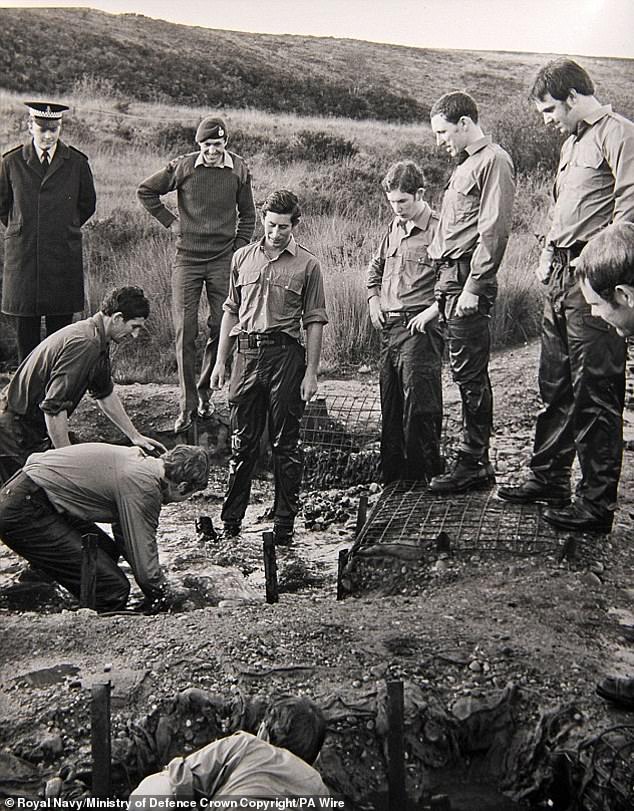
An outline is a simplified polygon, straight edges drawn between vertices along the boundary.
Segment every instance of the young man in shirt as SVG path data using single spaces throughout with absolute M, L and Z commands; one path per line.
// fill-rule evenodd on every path
M 323 797 L 331 796 L 319 773 L 312 765 L 319 753 L 325 736 L 326 726 L 323 714 L 314 702 L 306 697 L 284 696 L 272 702 L 265 714 L 256 736 L 243 731 L 215 741 L 190 755 L 172 759 L 163 772 L 146 777 L 130 795 L 129 808 L 133 811 L 146 808 L 147 797 L 172 798 L 183 803 L 196 801 L 204 807 L 206 800 L 223 797 L 232 798 Z
M 114 389 L 110 363 L 110 342 L 118 343 L 137 336 L 149 314 L 149 303 L 139 287 L 122 287 L 113 289 L 103 300 L 100 311 L 90 318 L 71 324 L 52 334 L 36 347 L 21 365 L 0 395 L 0 484 L 22 466 L 30 453 L 53 446 L 57 448 L 70 445 L 68 420 L 86 392 L 90 392 L 105 415 L 136 445 L 149 452 L 166 450 L 160 442 L 140 434 L 131 421 Z
M 610 225 L 593 237 L 581 253 L 576 263 L 576 270 L 584 297 L 591 309 L 592 315 L 601 318 L 613 327 L 621 337 L 628 337 L 634 334 L 634 223 L 620 223 Z
M 224 385 L 226 363 L 237 339 L 238 345 L 232 372 L 229 393 L 231 412 L 232 450 L 229 481 L 221 516 L 227 536 L 237 535 L 249 501 L 251 482 L 258 456 L 260 440 L 267 421 L 273 456 L 275 488 L 273 515 L 276 544 L 291 543 L 295 516 L 298 512 L 302 465 L 299 431 L 305 404 L 316 392 L 323 328 L 327 321 L 322 277 L 319 261 L 294 240 L 294 232 L 302 214 L 297 198 L 291 191 L 281 190 L 269 194 L 261 210 L 264 238 L 237 251 L 232 260 L 229 294 L 224 306 L 218 355 L 210 381 L 215 389 Z M 305 333 L 305 348 L 300 342 L 300 329 L 303 325 Z
M 159 459 L 148 456 L 139 448 L 114 446 L 103 443 L 85 443 L 31 455 L 22 469 L 0 488 L 0 537 L 4 543 L 38 569 L 61 584 L 76 597 L 81 596 L 82 534 L 91 533 L 97 536 L 96 611 L 125 609 L 130 588 L 129 581 L 116 562 L 121 555 L 128 563 L 149 607 L 158 610 L 169 608 L 180 598 L 179 592 L 169 585 L 160 567 L 156 542 L 156 533 L 162 504 L 182 501 L 195 491 L 204 489 L 208 481 L 208 459 L 203 449 L 179 445 Z M 95 522 L 112 524 L 114 540 L 97 526 Z
M 488 372 L 490 352 L 490 311 L 497 294 L 497 274 L 510 234 L 514 193 L 514 168 L 510 156 L 481 131 L 477 104 L 467 93 L 452 91 L 436 101 L 430 113 L 431 125 L 437 140 L 457 162 L 444 194 L 437 232 L 427 251 L 437 267 L 436 296 L 442 321 L 445 325 L 452 375 L 459 387 L 462 403 L 462 445 L 453 469 L 432 479 L 429 487 L 437 493 L 462 492 L 494 486 L 495 474 L 489 459 L 489 445 L 492 426 L 492 392 Z
M 539 385 L 544 408 L 537 420 L 530 476 L 522 485 L 499 488 L 499 497 L 516 503 L 543 502 L 551 506 L 542 513 L 547 521 L 562 530 L 610 531 L 616 504 L 622 454 L 622 411 L 624 406 L 626 345 L 620 336 L 593 313 L 585 300 L 573 267 L 585 244 L 612 222 L 620 223 L 634 220 L 634 124 L 597 101 L 591 77 L 576 62 L 561 58 L 544 66 L 537 75 L 530 95 L 546 123 L 569 135 L 562 147 L 559 167 L 555 182 L 552 220 L 536 274 L 546 288 L 539 373 Z M 571 504 L 571 469 L 576 453 L 582 476 L 577 486 L 575 502 Z
M 25 102 L 29 109 L 28 142 L 4 153 L 0 162 L 0 221 L 5 225 L 2 312 L 12 316 L 15 323 L 19 364 L 23 361 L 40 341 L 41 319 L 45 317 L 47 336 L 71 323 L 74 313 L 84 310 L 84 284 L 81 227 L 95 212 L 96 194 L 88 159 L 82 152 L 60 140 L 63 114 L 69 107 L 49 102 Z
M 178 235 L 176 254 L 172 276 L 172 303 L 176 342 L 176 357 L 180 388 L 180 413 L 173 428 L 177 433 L 187 430 L 196 414 L 202 419 L 208 418 L 214 411 L 209 399 L 210 376 L 216 357 L 222 308 L 228 289 L 231 258 L 235 250 L 249 243 L 253 235 L 255 223 L 255 213 L 249 169 L 242 157 L 226 149 L 228 134 L 224 121 L 216 117 L 207 117 L 200 122 L 195 137 L 199 150 L 172 160 L 166 167 L 144 180 L 136 191 L 140 202 L 163 226 L 177 230 Z M 209 308 L 208 326 L 209 332 L 200 376 L 197 385 L 195 378 L 196 353 L 195 342 L 198 330 L 198 310 L 203 284 L 206 292 Z M 172 191 L 177 191 L 178 217 L 161 202 L 160 197 Z
M 443 340 L 438 321 L 438 309 L 434 296 L 435 271 L 426 251 L 435 234 L 438 219 L 424 200 L 424 176 L 420 168 L 410 160 L 392 165 L 382 181 L 382 188 L 395 215 L 369 265 L 367 279 L 369 311 L 373 326 L 381 332 L 381 368 L 379 377 L 382 417 L 381 454 L 383 478 L 386 483 L 401 479 L 428 481 L 441 472 L 440 441 L 442 426 L 442 387 L 441 376 Z

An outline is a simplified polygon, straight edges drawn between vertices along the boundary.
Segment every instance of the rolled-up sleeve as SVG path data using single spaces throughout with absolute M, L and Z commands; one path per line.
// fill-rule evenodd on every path
M 320 265 L 318 261 L 314 260 L 309 266 L 306 271 L 306 277 L 303 300 L 303 306 L 302 323 L 305 328 L 308 324 L 315 323 L 327 324 L 328 320 L 326 312 L 326 308 L 324 288 Z
M 384 236 L 377 251 L 370 261 L 367 272 L 367 278 L 368 298 L 378 295 L 380 295 L 388 243 L 389 237 L 389 231 Z

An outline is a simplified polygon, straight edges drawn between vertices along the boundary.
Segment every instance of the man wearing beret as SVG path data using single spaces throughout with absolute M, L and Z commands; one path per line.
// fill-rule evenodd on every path
M 40 341 L 41 317 L 45 316 L 47 336 L 71 323 L 74 313 L 84 309 L 84 287 L 81 227 L 95 212 L 96 196 L 92 175 L 86 155 L 61 141 L 62 115 L 68 106 L 44 102 L 26 102 L 29 112 L 28 129 L 30 136 L 27 142 L 6 152 L 0 162 L 0 220 L 6 228 L 2 305 L 2 312 L 14 317 L 19 360 L 20 364 Z
M 180 389 L 180 412 L 174 426 L 175 433 L 188 430 L 194 414 L 204 420 L 214 412 L 210 400 L 210 375 L 216 359 L 223 303 L 228 293 L 231 258 L 235 250 L 250 243 L 256 221 L 249 168 L 241 157 L 227 150 L 227 130 L 223 119 L 208 116 L 199 124 L 195 137 L 199 150 L 174 159 L 165 167 L 143 181 L 136 192 L 140 202 L 164 227 L 176 229 L 178 237 L 172 280 L 172 303 L 176 342 L 176 356 Z M 195 377 L 195 340 L 197 335 L 199 300 L 204 283 L 209 307 L 208 327 L 209 335 L 205 349 L 201 373 L 197 385 Z M 177 191 L 178 217 L 161 202 L 161 197 L 171 191 Z

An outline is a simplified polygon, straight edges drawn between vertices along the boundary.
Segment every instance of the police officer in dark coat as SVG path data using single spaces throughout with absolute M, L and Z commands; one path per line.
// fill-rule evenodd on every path
M 87 158 L 83 153 L 59 140 L 62 126 L 62 112 L 68 109 L 65 105 L 42 102 L 26 102 L 29 112 L 28 128 L 31 138 L 26 143 L 5 153 L 0 162 L 0 221 L 6 226 L 2 303 L 2 312 L 15 318 L 19 361 L 20 363 L 40 341 L 40 318 L 45 315 L 47 335 L 72 322 L 73 313 L 84 309 L 84 290 L 81 227 L 95 212 L 96 196 L 93 179 Z

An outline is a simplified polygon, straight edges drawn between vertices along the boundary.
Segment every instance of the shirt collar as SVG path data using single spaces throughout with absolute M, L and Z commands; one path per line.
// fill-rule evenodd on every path
M 432 213 L 431 209 L 427 202 L 423 200 L 423 207 L 419 215 L 413 220 L 408 220 L 403 222 L 397 218 L 396 222 L 406 233 L 409 237 L 415 227 L 422 231 L 426 231 L 429 227 L 429 223 Z
M 578 137 L 590 126 L 594 125 L 599 120 L 612 112 L 612 106 L 609 104 L 600 106 L 584 117 L 577 125 L 575 135 Z
M 490 135 L 486 135 L 481 138 L 477 140 L 465 147 L 465 150 L 469 156 L 474 154 L 482 149 L 486 146 L 492 143 L 492 138 Z
M 224 161 L 222 165 L 218 167 L 207 166 L 204 162 L 200 151 L 194 165 L 194 168 L 201 166 L 205 168 L 227 168 L 234 169 L 234 162 L 232 157 L 230 153 L 225 149 L 224 156 Z
M 47 149 L 47 153 L 48 155 L 49 161 L 53 161 L 52 160 L 57 148 L 58 142 L 56 142 L 53 146 Z M 33 140 L 33 146 L 40 162 L 42 161 L 43 154 L 44 150 L 38 147 Z
M 287 251 L 293 256 L 296 256 L 297 252 L 297 244 L 292 234 L 289 242 L 282 252 L 283 253 Z M 260 250 L 264 251 L 265 237 L 262 237 L 259 243 Z
M 89 318 L 94 324 L 96 328 L 99 335 L 102 347 L 107 347 L 108 343 L 106 336 L 105 329 L 104 317 L 103 312 L 99 311 Z

